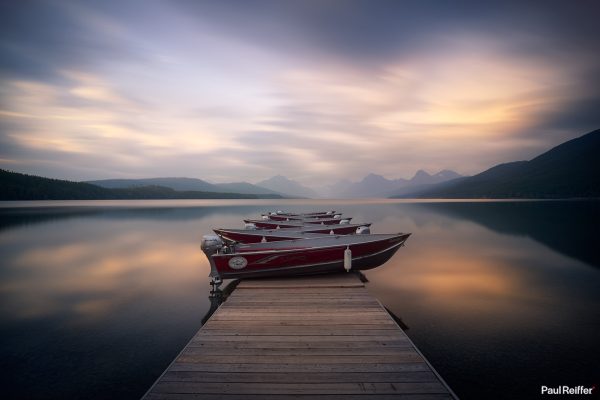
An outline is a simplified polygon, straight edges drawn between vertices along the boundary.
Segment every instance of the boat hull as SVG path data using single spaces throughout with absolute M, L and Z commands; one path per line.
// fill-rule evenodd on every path
M 301 217 L 306 217 L 327 216 L 331 216 L 335 214 L 339 214 L 334 210 L 333 210 L 328 211 L 313 212 L 305 213 L 300 213 L 278 212 L 272 212 L 264 214 L 261 215 L 266 216 L 272 216 L 276 215 L 278 216 Z
M 284 221 L 262 220 L 255 220 L 245 219 L 244 222 L 254 224 L 256 227 L 264 229 L 287 228 L 301 227 L 305 226 L 318 225 L 332 225 L 340 223 L 340 219 L 324 219 L 297 221 Z M 352 219 L 350 218 L 343 218 L 349 221 Z
M 352 254 L 351 270 L 365 270 L 375 268 L 389 260 L 404 243 L 410 234 L 389 235 L 384 239 L 347 244 L 341 239 L 339 245 L 333 245 L 322 247 L 302 247 L 302 240 L 296 241 L 298 247 L 281 249 L 256 251 L 242 251 L 231 254 L 215 254 L 211 256 L 219 276 L 224 279 L 293 275 L 305 275 L 344 272 L 344 252 L 348 247 Z M 252 245 L 247 245 L 250 249 Z
M 249 243 L 269 242 L 278 241 L 300 239 L 306 237 L 306 234 L 332 234 L 343 235 L 354 234 L 359 226 L 370 226 L 370 223 L 361 225 L 330 225 L 322 227 L 316 226 L 315 228 L 307 227 L 298 229 L 290 228 L 262 230 L 218 229 L 214 229 L 214 232 L 224 239 L 230 242 Z
M 331 215 L 324 214 L 322 215 L 300 216 L 282 215 L 268 215 L 268 219 L 275 221 L 311 221 L 323 219 L 329 219 L 333 216 Z M 338 215 L 342 214 L 335 214 Z

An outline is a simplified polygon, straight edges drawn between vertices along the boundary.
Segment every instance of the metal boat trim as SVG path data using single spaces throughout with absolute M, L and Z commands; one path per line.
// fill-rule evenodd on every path
M 276 253 L 295 252 L 300 250 L 317 249 L 323 249 L 334 248 L 340 246 L 340 244 L 334 244 L 336 245 L 320 246 L 314 246 L 298 248 L 286 249 L 273 249 L 269 250 L 257 251 L 239 252 L 237 251 L 229 253 L 221 253 L 219 252 L 212 255 L 213 256 L 229 256 L 241 254 L 242 255 L 250 255 L 262 253 L 265 254 Z M 396 234 L 373 234 L 369 236 L 380 235 L 387 235 L 392 236 L 388 239 L 392 239 L 396 237 L 400 237 L 403 235 L 408 235 L 402 243 L 412 234 L 409 233 L 400 233 Z M 357 244 L 365 244 L 377 242 L 383 240 L 381 238 L 377 240 L 366 241 L 348 244 L 341 244 L 347 246 L 351 246 Z M 328 237 L 330 239 L 335 239 L 352 237 L 352 235 L 323 235 Z M 313 239 L 292 239 L 294 240 L 283 241 L 288 244 L 295 241 L 311 240 Z M 280 243 L 278 242 L 268 242 L 271 243 Z

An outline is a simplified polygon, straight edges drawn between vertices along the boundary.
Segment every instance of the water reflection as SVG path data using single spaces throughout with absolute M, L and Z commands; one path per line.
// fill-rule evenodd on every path
M 596 341 L 600 334 L 600 269 L 596 247 L 600 223 L 597 202 L 416 203 L 392 201 L 324 201 L 244 202 L 149 202 L 64 206 L 9 209 L 0 207 L 0 365 L 4 372 L 7 397 L 46 398 L 101 398 L 109 390 L 113 398 L 139 398 L 235 286 L 209 290 L 209 265 L 199 248 L 200 238 L 214 227 L 242 227 L 241 219 L 274 208 L 300 212 L 323 207 L 337 209 L 359 221 L 374 222 L 373 232 L 413 232 L 406 246 L 384 266 L 367 272 L 369 290 L 410 327 L 408 334 L 462 398 L 513 398 L 532 390 L 537 393 L 540 384 L 585 384 L 596 378 L 600 367 Z M 512 391 L 506 391 L 506 382 L 511 382 Z
M 454 217 L 458 219 L 468 219 L 497 232 L 510 235 L 516 235 L 530 237 L 554 250 L 578 259 L 596 267 L 600 267 L 600 254 L 597 250 L 598 240 L 600 236 L 600 202 L 596 201 L 583 200 L 577 201 L 517 202 L 452 203 L 420 203 L 415 206 L 425 208 L 430 211 Z
M 597 203 L 468 203 L 400 204 L 395 206 L 403 227 L 414 233 L 400 257 L 395 257 L 384 267 L 368 272 L 369 288 L 395 313 L 403 316 L 411 325 L 410 336 L 453 387 L 461 398 L 508 398 L 534 397 L 541 384 L 592 384 L 600 368 L 600 353 L 595 344 L 600 333 L 600 275 L 594 267 L 597 256 L 593 242 L 597 239 Z M 556 246 L 555 251 L 547 248 L 567 232 L 570 237 Z M 394 223 L 385 226 L 389 230 Z
M 192 241 L 177 241 L 172 238 L 178 235 L 164 226 L 156 227 L 152 224 L 129 221 L 126 228 L 113 226 L 110 222 L 100 220 L 76 227 L 69 221 L 61 221 L 54 224 L 14 232 L 2 244 L 11 248 L 2 253 L 6 267 L 2 271 L 3 279 L 0 285 L 0 291 L 5 299 L 2 305 L 2 310 L 10 310 L 12 317 L 25 318 L 37 316 L 49 317 L 53 314 L 67 311 L 75 316 L 92 317 L 97 313 L 110 313 L 131 299 L 150 292 L 158 296 L 174 287 L 191 290 L 206 279 L 197 273 L 208 265 L 205 258 L 198 253 L 196 243 Z M 154 236 L 147 233 L 156 229 Z

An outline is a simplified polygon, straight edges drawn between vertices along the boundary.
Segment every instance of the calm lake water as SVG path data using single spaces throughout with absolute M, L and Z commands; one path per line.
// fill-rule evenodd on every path
M 200 238 L 214 227 L 242 227 L 241 219 L 274 209 L 301 211 L 335 208 L 359 221 L 373 221 L 373 232 L 413 232 L 406 245 L 384 266 L 367 272 L 369 290 L 408 327 L 406 332 L 453 389 L 463 399 L 512 399 L 537 397 L 542 385 L 600 385 L 600 203 L 589 201 L 499 202 L 320 201 L 304 200 L 287 201 L 203 201 L 55 202 L 9 203 L 0 204 L 0 354 L 4 398 L 86 398 L 139 399 L 200 327 L 202 319 L 209 309 L 209 264 L 199 248 Z

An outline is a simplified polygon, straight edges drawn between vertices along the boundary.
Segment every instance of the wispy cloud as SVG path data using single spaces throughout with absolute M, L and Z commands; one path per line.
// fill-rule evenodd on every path
M 468 2 L 461 8 L 415 3 L 349 1 L 313 2 L 182 2 L 104 3 L 73 2 L 8 4 L 3 6 L 0 46 L 0 167 L 44 175 L 74 179 L 156 176 L 192 176 L 221 181 L 257 181 L 278 173 L 309 183 L 360 178 L 370 171 L 392 177 L 408 177 L 418 169 L 439 170 L 447 167 L 469 175 L 496 163 L 529 158 L 554 145 L 598 127 L 600 57 L 596 51 L 600 35 L 592 17 L 595 4 L 539 9 L 519 3 L 489 6 Z M 562 23 L 560 16 L 578 17 L 578 25 Z

